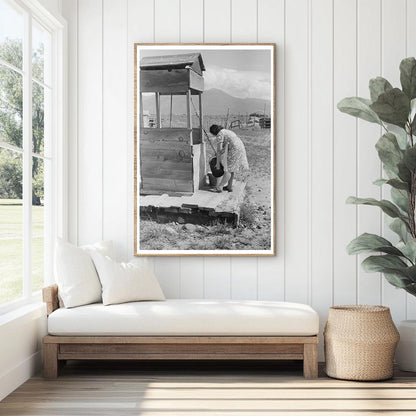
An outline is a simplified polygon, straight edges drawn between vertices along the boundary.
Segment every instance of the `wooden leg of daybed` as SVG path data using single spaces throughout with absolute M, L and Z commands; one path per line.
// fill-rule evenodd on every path
M 58 344 L 48 343 L 44 343 L 44 378 L 53 379 L 58 377 Z
M 304 350 L 303 367 L 304 377 L 310 379 L 318 377 L 318 345 L 315 343 L 304 343 Z

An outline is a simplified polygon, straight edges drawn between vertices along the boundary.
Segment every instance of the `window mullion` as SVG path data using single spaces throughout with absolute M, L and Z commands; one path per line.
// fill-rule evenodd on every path
M 23 294 L 25 298 L 30 297 L 32 292 L 32 196 L 32 76 L 32 18 L 30 13 L 25 13 L 25 24 L 23 48 L 23 66 L 24 70 L 23 85 Z

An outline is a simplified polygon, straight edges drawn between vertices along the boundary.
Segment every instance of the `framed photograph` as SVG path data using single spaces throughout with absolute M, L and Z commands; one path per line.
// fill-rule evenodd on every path
M 275 44 L 134 44 L 135 175 L 134 188 L 135 210 L 135 256 L 275 256 L 276 227 L 275 222 Z

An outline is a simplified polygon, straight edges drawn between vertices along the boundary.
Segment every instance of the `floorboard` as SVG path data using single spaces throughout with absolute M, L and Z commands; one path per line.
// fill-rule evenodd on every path
M 355 416 L 366 415 L 416 415 L 416 374 L 396 371 L 393 379 L 381 382 L 358 382 L 335 380 L 327 377 L 321 364 L 318 379 L 308 381 L 302 377 L 302 367 L 300 362 L 276 363 L 262 362 L 140 362 L 94 361 L 90 362 L 70 361 L 57 380 L 45 380 L 39 375 L 30 379 L 0 403 L 0 415 L 14 416 L 21 415 L 42 416 L 52 415 L 56 416 L 123 415 L 161 416 L 204 415 L 210 416 L 269 415 L 311 416 L 318 415 Z

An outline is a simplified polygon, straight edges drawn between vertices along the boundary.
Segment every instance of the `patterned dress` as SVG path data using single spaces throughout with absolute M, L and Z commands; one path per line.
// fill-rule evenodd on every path
M 246 153 L 245 147 L 243 143 L 239 137 L 232 131 L 226 129 L 222 129 L 216 136 L 216 144 L 221 143 L 223 149 L 227 143 L 228 144 L 227 163 L 227 170 L 241 177 L 246 177 L 249 171 L 249 166 Z

